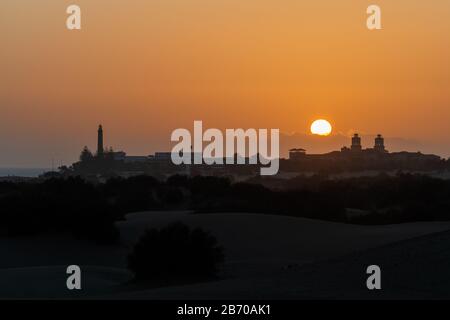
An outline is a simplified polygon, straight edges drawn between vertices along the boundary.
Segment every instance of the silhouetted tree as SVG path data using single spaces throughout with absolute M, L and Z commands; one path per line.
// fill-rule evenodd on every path
M 395 176 L 383 174 L 373 177 L 363 177 L 344 179 L 330 179 L 325 176 L 308 176 L 298 177 L 290 180 L 264 179 L 256 179 L 251 183 L 232 183 L 227 179 L 216 177 L 199 177 L 175 176 L 163 182 L 150 176 L 137 176 L 126 179 L 117 177 L 109 179 L 106 183 L 93 183 L 78 177 L 59 175 L 52 173 L 31 182 L 0 182 L 0 235 L 26 235 L 33 234 L 66 233 L 103 243 L 116 243 L 119 238 L 119 234 L 114 222 L 123 219 L 127 213 L 139 211 L 174 209 L 189 209 L 199 213 L 210 214 L 220 212 L 244 212 L 260 214 L 274 214 L 359 224 L 386 224 L 419 221 L 450 221 L 450 180 L 438 179 L 426 176 L 400 173 Z M 356 216 L 349 214 L 355 209 L 363 214 Z M 92 162 L 101 165 L 101 159 Z
M 94 157 L 92 153 L 88 148 L 89 147 L 85 146 L 82 151 L 80 155 L 80 161 L 82 162 L 86 162 L 92 160 Z
M 217 244 L 216 238 L 210 234 L 198 228 L 191 230 L 187 225 L 177 222 L 160 229 L 148 229 L 134 247 L 132 252 L 128 257 L 128 267 L 133 273 L 136 280 L 168 280 L 172 279 L 179 280 L 211 277 L 217 274 L 219 264 L 224 260 L 223 248 Z

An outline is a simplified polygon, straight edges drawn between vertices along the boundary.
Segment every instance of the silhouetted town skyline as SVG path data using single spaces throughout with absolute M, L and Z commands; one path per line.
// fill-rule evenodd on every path
M 357 132 L 350 138 L 350 146 L 343 146 L 340 150 L 317 154 L 310 154 L 303 148 L 294 148 L 290 149 L 288 158 L 280 158 L 280 173 L 325 172 L 332 173 L 371 170 L 401 170 L 422 171 L 441 170 L 449 168 L 449 162 L 436 155 L 417 152 L 389 152 L 386 147 L 384 138 L 381 133 L 374 137 L 373 148 L 362 148 L 362 137 Z M 174 174 L 197 175 L 239 176 L 256 175 L 260 165 L 249 164 L 249 158 L 245 157 L 245 165 L 232 165 L 220 164 L 208 165 L 204 164 L 198 165 L 174 165 L 171 160 L 171 151 L 159 151 L 149 155 L 129 155 L 124 151 L 115 151 L 110 147 L 105 147 L 104 140 L 105 136 L 103 126 L 99 125 L 97 132 L 97 149 L 94 155 L 86 146 L 81 153 L 80 159 L 69 167 L 63 166 L 60 171 L 62 175 L 84 175 L 88 176 L 97 175 L 113 176 L 117 175 L 125 177 L 143 174 L 147 174 L 163 178 Z

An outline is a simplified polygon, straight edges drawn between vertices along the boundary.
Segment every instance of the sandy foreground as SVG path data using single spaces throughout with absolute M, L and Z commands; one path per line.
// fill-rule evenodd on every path
M 80 298 L 147 299 L 255 299 L 366 298 L 431 298 L 447 296 L 447 280 L 450 267 L 450 226 L 450 222 L 425 222 L 383 226 L 359 226 L 282 216 L 237 213 L 211 214 L 191 214 L 187 212 L 142 212 L 127 215 L 126 220 L 118 223 L 121 233 L 121 246 L 99 246 L 65 237 L 0 239 L 0 298 Z M 142 288 L 127 284 L 131 276 L 126 268 L 126 256 L 133 244 L 147 227 L 162 227 L 173 221 L 181 221 L 192 226 L 201 227 L 215 235 L 225 249 L 226 257 L 220 280 L 209 282 L 160 288 Z M 379 264 L 383 273 L 381 293 L 368 292 L 365 286 L 366 267 L 371 264 Z M 80 265 L 82 269 L 82 290 L 75 292 L 66 289 L 66 267 L 72 264 Z

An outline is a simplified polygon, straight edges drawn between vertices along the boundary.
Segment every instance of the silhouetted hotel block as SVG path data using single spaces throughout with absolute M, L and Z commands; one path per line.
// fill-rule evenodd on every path
M 377 135 L 374 141 L 374 148 L 372 149 L 368 148 L 366 149 L 362 149 L 361 138 L 358 133 L 355 133 L 351 139 L 351 145 L 350 149 L 346 147 L 341 148 L 341 152 L 346 152 L 350 151 L 355 153 L 364 152 L 376 152 L 385 153 L 389 152 L 385 149 L 384 143 L 384 139 L 381 134 Z
M 361 137 L 357 133 L 352 136 L 350 147 L 345 146 L 341 148 L 341 151 L 335 151 L 323 154 L 307 154 L 306 150 L 299 148 L 289 150 L 289 160 L 281 161 L 281 169 L 285 171 L 340 171 L 338 172 L 365 170 L 417 170 L 421 171 L 436 170 L 442 169 L 446 167 L 445 161 L 438 156 L 434 155 L 428 155 L 417 152 L 394 152 L 390 153 L 385 149 L 384 139 L 380 133 L 374 138 L 374 147 L 363 149 Z
M 301 148 L 294 148 L 289 150 L 289 159 L 294 160 L 300 160 L 305 156 L 306 152 L 306 150 Z

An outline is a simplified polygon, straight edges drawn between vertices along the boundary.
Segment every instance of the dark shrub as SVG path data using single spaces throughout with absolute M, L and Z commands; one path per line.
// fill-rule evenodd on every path
M 128 257 L 128 267 L 134 274 L 136 280 L 151 280 L 168 281 L 184 279 L 189 279 L 206 278 L 215 276 L 218 270 L 218 266 L 224 259 L 223 248 L 217 244 L 216 238 L 203 230 L 198 228 L 192 230 L 184 224 L 178 222 L 169 225 L 161 229 L 148 229 L 134 247 L 132 252 Z

